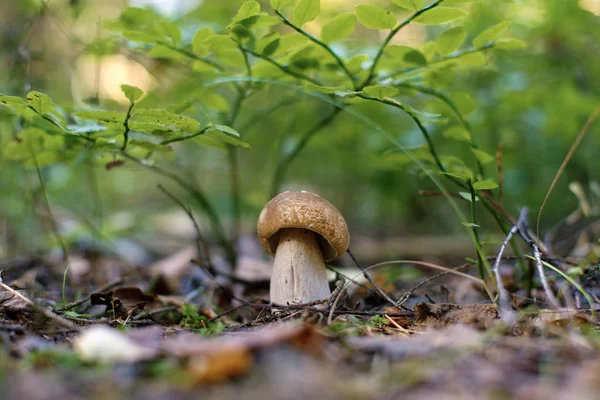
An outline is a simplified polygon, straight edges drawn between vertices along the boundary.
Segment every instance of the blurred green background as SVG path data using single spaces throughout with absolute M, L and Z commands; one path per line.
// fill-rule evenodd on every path
M 488 27 L 503 21 L 511 21 L 505 36 L 522 40 L 528 47 L 511 51 L 492 49 L 485 52 L 485 62 L 472 68 L 433 73 L 424 78 L 446 93 L 467 92 L 473 100 L 466 114 L 478 147 L 493 155 L 502 143 L 504 208 L 515 217 L 522 206 L 529 207 L 533 219 L 563 158 L 600 97 L 600 0 L 489 0 L 460 5 L 470 12 L 465 20 L 441 26 L 408 25 L 391 43 L 419 48 L 456 24 L 467 27 L 467 42 Z M 149 57 L 146 51 L 103 28 L 104 21 L 117 18 L 127 6 L 152 7 L 176 23 L 188 43 L 198 28 L 208 26 L 222 32 L 243 1 L 231 0 L 50 0 L 0 1 L 0 93 L 23 96 L 31 89 L 46 93 L 68 113 L 91 104 L 123 109 L 119 84 L 138 85 L 148 93 L 143 106 L 165 108 L 182 103 L 200 88 L 201 78 L 175 60 Z M 425 196 L 418 192 L 439 190 L 417 166 L 388 157 L 394 145 L 369 125 L 344 112 L 332 124 L 316 134 L 290 167 L 282 188 L 316 191 L 336 205 L 347 219 L 358 254 L 368 259 L 456 252 L 461 257 L 471 248 L 463 227 L 445 198 L 438 196 Z M 160 253 L 190 240 L 194 233 L 184 214 L 155 187 L 160 182 L 191 205 L 188 196 L 168 180 L 131 163 L 109 170 L 82 154 L 71 162 L 41 168 L 48 196 L 63 236 L 70 242 L 134 240 Z M 331 106 L 303 93 L 275 87 L 256 95 L 244 104 L 235 126 L 252 148 L 238 150 L 241 178 L 242 233 L 251 238 L 258 214 L 270 197 L 270 189 L 278 151 L 289 147 L 318 120 L 324 117 Z M 0 150 L 0 259 L 46 250 L 53 240 L 36 171 L 6 159 Z M 203 189 L 227 226 L 231 223 L 231 204 L 226 153 L 187 142 L 176 147 L 176 160 L 159 164 Z M 567 188 L 572 181 L 580 182 L 592 201 L 600 164 L 597 149 L 599 128 L 595 126 L 567 168 L 547 206 L 542 223 L 543 233 L 578 207 L 579 199 Z M 356 112 L 378 123 L 406 147 L 420 146 L 424 141 L 412 120 L 396 109 L 370 103 L 356 105 Z M 332 45 L 336 51 L 349 55 L 364 53 L 373 56 L 385 34 L 359 26 L 351 37 Z M 337 14 L 354 10 L 358 0 L 322 0 L 320 16 L 304 28 L 317 36 L 325 22 Z M 444 126 L 436 122 L 427 126 L 441 154 L 469 159 L 468 145 L 442 137 Z M 446 120 L 452 115 L 431 96 L 406 91 L 397 98 L 427 112 L 441 111 Z M 19 128 L 9 110 L 0 107 L 0 149 L 5 149 Z M 225 118 L 218 103 L 211 108 L 196 106 L 186 113 L 200 120 Z M 482 209 L 480 224 L 488 235 L 501 232 Z M 393 11 L 400 18 L 408 13 L 388 1 L 361 0 Z M 497 181 L 496 162 L 485 165 L 486 174 Z M 265 111 L 288 99 L 290 103 L 266 115 Z M 222 89 L 221 96 L 231 103 L 233 91 Z M 261 1 L 263 11 L 270 10 L 269 1 Z M 385 242 L 392 250 L 376 247 Z M 413 245 L 402 247 L 403 238 Z M 466 213 L 470 204 L 461 202 Z M 201 225 L 207 224 L 200 212 Z

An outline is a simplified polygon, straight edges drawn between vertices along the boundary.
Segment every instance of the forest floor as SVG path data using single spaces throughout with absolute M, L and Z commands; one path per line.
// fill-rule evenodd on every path
M 64 275 L 64 263 L 49 256 L 0 261 L 3 287 L 0 292 L 0 396 L 3 400 L 82 399 L 294 399 L 433 399 L 507 399 L 596 398 L 600 387 L 600 336 L 597 315 L 580 307 L 579 298 L 561 300 L 576 306 L 552 310 L 546 306 L 542 290 L 530 292 L 531 298 L 523 295 L 525 289 L 505 276 L 517 312 L 508 323 L 475 282 L 455 274 L 394 277 L 374 269 L 369 272 L 376 286 L 337 274 L 338 284 L 331 301 L 308 305 L 271 308 L 268 303 L 268 262 L 244 258 L 237 274 L 215 274 L 215 269 L 190 260 L 195 258 L 194 248 L 187 248 L 141 269 L 112 256 L 87 249 L 69 255 L 70 272 Z M 377 291 L 381 289 L 398 302 L 391 304 Z M 589 275 L 587 284 L 596 284 L 596 276 Z M 475 267 L 461 270 L 477 275 Z M 560 281 L 550 276 L 553 289 Z M 62 297 L 79 300 L 67 304 Z

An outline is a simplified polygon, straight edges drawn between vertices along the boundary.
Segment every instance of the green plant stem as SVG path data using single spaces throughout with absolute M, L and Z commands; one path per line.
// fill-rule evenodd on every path
M 56 240 L 60 246 L 63 258 L 63 261 L 66 265 L 63 276 L 62 289 L 63 304 L 67 304 L 66 297 L 66 282 L 68 270 L 70 266 L 70 262 L 67 247 L 59 231 L 57 222 L 54 216 L 47 196 L 45 184 L 42 176 L 37 157 L 32 151 L 33 158 L 35 165 L 42 195 L 50 222 L 51 228 Z
M 237 150 L 236 146 L 231 145 L 227 145 L 227 150 L 230 178 L 230 185 L 232 208 L 232 225 L 231 229 L 230 240 L 235 249 L 240 233 L 241 210 L 240 201 L 241 203 L 240 174 Z M 243 101 L 246 97 L 245 92 L 240 92 L 234 105 L 230 116 L 227 123 L 229 126 L 233 127 L 241 109 Z M 235 268 L 235 264 L 231 267 Z
M 477 227 L 477 223 L 475 201 L 476 197 L 474 188 L 470 179 L 467 182 L 470 191 L 471 197 L 470 206 L 471 216 L 471 220 L 473 224 L 472 228 L 474 237 L 477 245 L 480 249 L 482 247 Z M 485 281 L 485 274 L 483 264 L 483 259 L 482 255 L 479 250 L 477 253 L 478 257 L 478 271 L 481 279 Z
M 158 41 L 157 44 L 161 45 L 169 49 L 179 53 L 188 57 L 189 58 L 202 62 L 208 65 L 213 67 L 219 71 L 224 71 L 224 67 L 216 62 L 211 60 L 204 57 L 199 56 L 192 52 L 188 50 L 174 46 L 166 42 L 162 41 Z
M 131 114 L 134 106 L 134 102 L 131 102 L 128 108 L 125 119 L 123 124 L 125 131 L 124 129 L 123 137 L 124 139 L 123 144 L 121 150 L 124 151 L 126 150 L 129 139 L 129 134 L 130 130 L 129 123 L 129 119 L 131 118 Z
M 445 0 L 437 0 L 429 5 L 417 11 L 410 16 L 390 31 L 388 35 L 384 40 L 378 51 L 369 71 L 367 78 L 366 77 L 365 81 L 358 87 L 363 88 L 369 84 L 373 79 L 375 75 L 375 71 L 386 47 L 393 37 L 403 28 L 410 23 L 416 18 L 422 14 L 436 7 Z
M 478 150 L 479 148 L 474 141 L 471 126 L 462 115 L 460 111 L 450 97 L 443 93 L 431 88 L 405 83 L 400 83 L 395 85 L 397 87 L 401 87 L 411 89 L 437 98 L 448 106 L 455 114 L 459 122 L 470 134 L 470 144 L 472 149 Z M 483 178 L 484 174 L 483 166 L 480 161 L 474 156 L 478 172 Z
M 320 85 L 319 81 L 310 77 L 306 75 L 292 70 L 287 66 L 283 65 L 272 59 L 245 47 L 239 47 L 245 53 L 251 54 L 253 56 L 261 59 L 273 65 L 279 69 L 286 74 L 298 79 L 307 81 L 316 85 Z
M 161 145 L 165 145 L 177 142 L 179 142 L 191 139 L 196 137 L 202 135 L 212 127 L 210 126 L 206 126 L 199 131 L 193 134 L 169 139 L 165 140 L 160 143 Z
M 353 75 L 347 68 L 345 64 L 341 58 L 326 44 L 312 35 L 302 29 L 294 24 L 285 17 L 277 9 L 273 11 L 282 19 L 283 23 L 321 47 L 333 57 L 338 65 L 350 80 L 356 89 L 356 79 Z M 442 1 L 444 0 L 437 0 Z
M 342 109 L 336 106 L 327 116 L 320 120 L 302 136 L 290 153 L 280 158 L 277 164 L 271 187 L 271 198 L 278 194 L 285 175 L 291 163 L 304 148 L 313 136 L 322 129 L 326 127 L 333 122 Z
M 145 168 L 149 169 L 158 174 L 167 177 L 176 183 L 191 195 L 208 217 L 211 223 L 212 231 L 220 246 L 224 247 L 228 260 L 232 266 L 236 265 L 237 256 L 234 248 L 228 239 L 226 235 L 218 215 L 202 191 L 188 183 L 179 176 L 154 165 L 149 164 L 125 152 L 120 153 L 126 158 Z
M 429 69 L 432 66 L 440 63 L 457 59 L 465 55 L 475 53 L 491 48 L 495 46 L 495 42 L 489 42 L 482 46 L 471 48 L 456 52 L 448 56 L 439 58 L 431 61 L 427 63 L 427 65 L 408 68 L 396 71 L 389 74 L 381 79 L 382 80 L 393 78 L 397 76 Z

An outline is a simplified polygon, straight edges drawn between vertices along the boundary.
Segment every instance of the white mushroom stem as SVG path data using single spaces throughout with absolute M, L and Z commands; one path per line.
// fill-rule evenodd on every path
M 300 304 L 308 303 L 328 298 L 331 294 L 327 280 L 325 263 L 316 239 L 314 233 L 305 229 L 289 228 L 282 231 L 276 251 L 271 280 L 270 293 L 271 302 L 277 305 Z

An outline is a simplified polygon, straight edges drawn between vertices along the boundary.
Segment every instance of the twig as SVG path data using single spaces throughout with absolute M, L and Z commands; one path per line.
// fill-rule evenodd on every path
M 176 306 L 169 306 L 165 307 L 151 310 L 147 310 L 142 312 L 131 318 L 130 322 L 137 322 L 146 318 L 148 318 L 161 313 L 166 312 L 176 311 L 180 310 L 180 307 Z
M 539 237 L 539 231 L 541 216 L 547 201 L 564 170 L 587 133 L 592 124 L 593 124 L 600 115 L 600 103 L 593 111 L 589 117 L 581 130 L 578 134 L 575 140 L 564 159 L 555 176 L 541 205 L 536 224 L 536 236 Z
M 372 284 L 375 289 L 382 297 L 396 308 L 405 308 L 401 305 L 400 305 L 395 301 L 384 291 L 377 285 L 371 277 L 355 258 L 350 249 L 347 249 L 347 252 L 351 258 L 363 273 L 363 276 Z M 412 310 L 407 310 L 410 311 Z
M 546 295 L 549 304 L 552 308 L 556 309 L 560 309 L 560 304 L 551 289 L 545 276 L 542 260 L 542 256 L 536 241 L 529 236 L 528 229 L 527 221 L 524 215 L 521 224 L 517 225 L 521 236 L 533 250 L 533 254 L 535 259 L 535 263 L 539 274 L 541 283 Z M 526 214 L 526 208 L 521 212 Z
M 499 269 L 503 254 L 507 245 L 519 228 L 524 222 L 526 217 L 527 209 L 523 208 L 520 214 L 519 221 L 510 230 L 502 244 L 497 255 L 493 268 L 497 283 L 499 300 L 500 315 L 503 320 L 509 324 L 515 322 L 515 315 L 510 305 L 510 296 L 503 284 Z
M 40 312 L 43 316 L 55 322 L 63 327 L 74 330 L 80 330 L 77 326 L 71 322 L 49 310 L 39 305 L 4 283 L 1 276 L 1 270 L 0 272 L 0 287 L 12 294 L 16 297 L 23 301 L 32 308 L 36 311 Z
M 446 271 L 434 275 L 422 281 L 414 287 L 408 291 L 403 294 L 398 302 L 400 305 L 405 304 L 415 291 L 436 279 L 446 275 L 451 274 L 451 271 Z M 454 268 L 453 271 L 458 271 L 462 269 L 465 269 L 472 264 L 468 263 Z
M 397 33 L 403 28 L 410 23 L 416 18 L 427 11 L 432 9 L 436 7 L 445 0 L 437 0 L 429 5 L 417 11 L 410 16 L 399 24 L 399 25 L 392 29 L 381 45 L 378 51 L 372 64 L 367 77 L 363 83 L 359 86 L 363 88 L 369 84 L 373 78 L 379 61 L 382 56 L 386 46 Z
M 295 25 L 284 16 L 275 8 L 275 13 L 282 19 L 283 23 L 287 25 L 316 44 L 321 47 L 333 57 L 338 65 L 350 80 L 355 88 L 355 78 L 352 74 L 348 69 L 341 58 L 326 44 L 320 40 L 310 34 L 299 27 Z M 444 0 L 437 0 L 442 1 Z
M 56 309 L 55 312 L 61 313 L 71 309 L 79 306 L 90 300 L 92 293 L 102 293 L 124 282 L 120 277 L 119 279 L 110 282 L 98 288 L 94 291 L 88 295 L 78 300 L 65 305 L 65 306 Z
M 196 244 L 198 255 L 203 259 L 203 263 L 214 275 L 214 268 L 211 260 L 209 247 L 202 233 L 199 225 L 193 214 L 192 210 L 190 208 L 174 195 L 168 191 L 160 184 L 156 185 L 161 191 L 178 205 L 184 211 L 191 221 L 194 227 L 197 236 L 196 240 Z
M 283 65 L 272 59 L 254 51 L 248 48 L 240 47 L 241 50 L 245 53 L 251 54 L 253 56 L 261 59 L 273 65 L 279 69 L 286 74 L 287 74 L 298 79 L 306 81 L 319 86 L 322 84 L 320 82 L 306 75 L 292 70 L 287 66 Z

